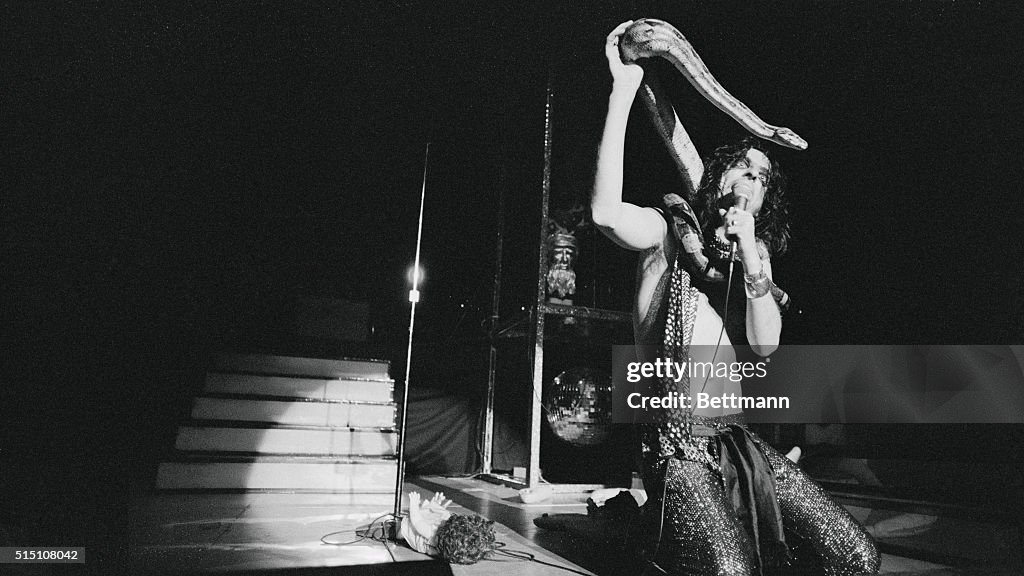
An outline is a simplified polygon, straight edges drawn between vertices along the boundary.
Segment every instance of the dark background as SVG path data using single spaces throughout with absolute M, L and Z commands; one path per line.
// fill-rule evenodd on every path
M 0 523 L 25 527 L 44 544 L 121 540 L 127 495 L 146 489 L 213 351 L 257 346 L 252 335 L 272 324 L 273 311 L 297 295 L 371 302 L 372 335 L 358 352 L 393 360 L 393 374 L 402 374 L 407 320 L 406 271 L 412 260 L 425 147 L 430 142 L 423 262 L 426 274 L 416 336 L 426 359 L 416 373 L 426 386 L 479 401 L 487 379 L 483 322 L 490 316 L 497 233 L 504 233 L 502 318 L 511 321 L 533 303 L 544 146 L 545 94 L 552 88 L 552 197 L 557 206 L 585 203 L 609 80 L 601 49 L 607 31 L 623 20 L 647 15 L 672 22 L 687 36 L 721 83 L 767 121 L 792 128 L 811 143 L 807 151 L 778 150 L 792 183 L 792 252 L 775 263 L 776 275 L 804 311 L 786 327 L 786 341 L 805 343 L 1021 344 L 1024 330 L 1022 160 L 1021 8 L 1016 3 L 936 2 L 519 2 L 409 2 L 156 2 L 119 6 L 93 2 L 5 3 L 0 8 L 0 112 L 2 116 L 3 362 L 0 482 L 6 502 Z M 592 230 L 580 232 L 594 248 L 582 255 L 580 303 L 627 309 L 634 258 L 597 238 Z M 633 114 L 628 145 L 627 199 L 648 204 L 677 183 L 642 114 Z M 740 130 L 675 77 L 664 79 L 703 153 Z M 502 223 L 497 208 L 502 191 L 507 205 Z M 29 485 L 41 498 L 20 496 Z

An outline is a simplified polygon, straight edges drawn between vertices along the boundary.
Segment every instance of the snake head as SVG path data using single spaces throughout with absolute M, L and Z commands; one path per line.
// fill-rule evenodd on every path
M 620 54 L 624 62 L 633 62 L 639 59 L 654 56 L 665 49 L 657 46 L 657 41 L 666 39 L 666 34 L 676 30 L 669 23 L 660 20 L 649 18 L 637 20 L 626 29 L 620 42 Z
M 790 129 L 781 127 L 775 129 L 775 134 L 772 140 L 781 145 L 800 150 L 806 150 L 809 144 L 802 138 Z

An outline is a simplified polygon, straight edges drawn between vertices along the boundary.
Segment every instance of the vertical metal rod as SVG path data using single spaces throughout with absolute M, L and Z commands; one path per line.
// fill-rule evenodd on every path
M 506 183 L 505 172 L 506 168 L 502 166 L 502 175 L 499 182 L 498 215 L 494 283 L 492 301 L 492 309 L 489 330 L 489 342 L 488 387 L 487 391 L 482 445 L 482 472 L 491 474 L 493 467 L 493 449 L 494 403 L 496 386 L 497 354 L 496 333 L 500 317 L 499 313 L 503 251 L 503 233 L 505 206 L 505 189 Z
M 400 517 L 405 467 L 405 460 L 404 456 L 407 425 L 407 421 L 414 325 L 416 306 L 419 300 L 420 262 L 425 196 L 430 143 L 426 144 L 418 224 L 412 286 L 409 297 L 411 305 L 410 314 L 408 343 L 406 361 L 399 437 L 398 458 L 398 465 L 393 515 L 396 520 Z
M 545 109 L 544 158 L 543 170 L 541 217 L 538 256 L 538 276 L 537 293 L 534 311 L 535 317 L 535 327 L 532 360 L 533 370 L 530 435 L 530 459 L 527 475 L 527 485 L 532 488 L 540 483 L 540 471 L 541 401 L 543 390 L 543 371 L 545 316 L 544 309 L 546 294 L 546 277 L 548 269 L 548 257 L 546 244 L 550 194 L 552 150 L 552 126 L 551 122 L 554 93 L 554 65 L 549 63 Z

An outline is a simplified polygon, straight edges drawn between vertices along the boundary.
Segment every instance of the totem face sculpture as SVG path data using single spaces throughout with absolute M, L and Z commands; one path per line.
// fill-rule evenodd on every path
M 577 253 L 577 241 L 574 236 L 566 234 L 553 234 L 548 237 L 549 263 L 549 269 L 546 277 L 549 296 L 552 298 L 563 299 L 575 293 L 575 283 L 576 277 L 573 267 Z

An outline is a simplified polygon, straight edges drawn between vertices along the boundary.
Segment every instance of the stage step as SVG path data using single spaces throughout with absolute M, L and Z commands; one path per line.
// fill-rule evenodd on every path
M 179 427 L 175 448 L 185 452 L 234 452 L 268 454 L 297 454 L 345 456 L 390 456 L 397 452 L 397 432 L 376 430 L 356 430 L 345 428 L 266 426 L 258 427 L 231 427 L 188 425 Z
M 296 399 L 386 403 L 391 402 L 393 397 L 393 381 L 389 379 L 374 379 L 370 380 L 314 378 L 259 375 L 216 372 L 209 372 L 206 377 L 205 390 L 206 394 L 227 394 L 278 397 Z
M 165 462 L 160 465 L 157 477 L 157 489 L 164 490 L 248 490 L 315 491 L 341 493 L 394 493 L 397 474 L 397 461 L 378 459 L 357 460 L 349 459 L 292 457 L 265 457 L 242 459 L 225 458 L 214 461 L 198 461 Z
M 193 402 L 192 418 L 196 420 L 236 420 L 252 422 L 274 422 L 287 425 L 370 428 L 393 428 L 396 423 L 396 408 L 393 403 L 377 404 L 342 401 L 330 402 L 295 399 L 289 400 L 260 400 L 241 398 L 198 397 Z
M 389 380 L 390 363 L 382 360 L 362 359 L 323 359 L 281 356 L 245 354 L 223 354 L 216 357 L 210 370 L 216 372 L 242 372 L 260 374 L 316 377 L 325 378 L 345 378 Z
M 239 354 L 218 355 L 206 376 L 204 394 L 193 401 L 192 420 L 179 426 L 175 447 L 179 461 L 161 463 L 157 471 L 157 490 L 179 490 L 286 491 L 393 494 L 397 472 L 398 433 L 394 430 L 396 409 L 393 399 L 394 382 L 389 376 L 389 363 L 379 360 L 325 359 Z

